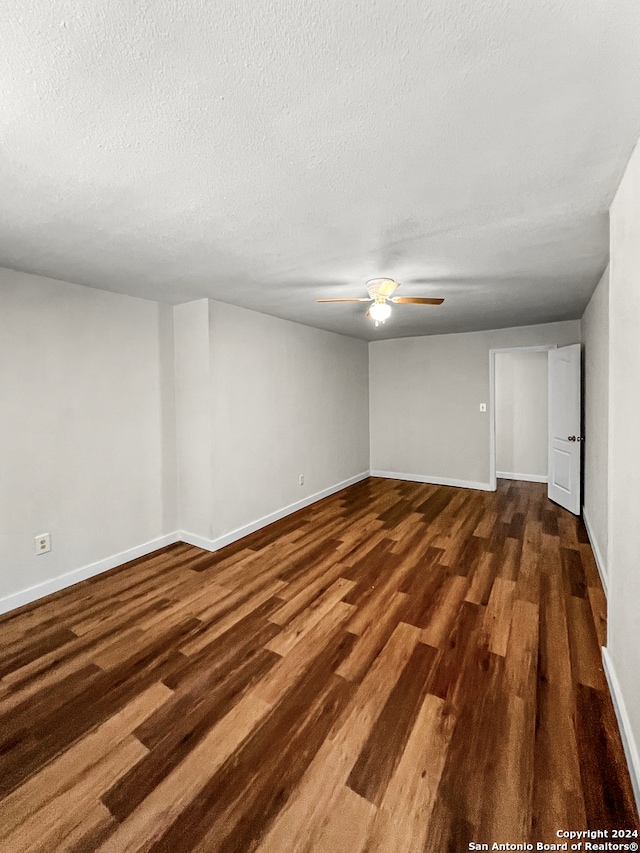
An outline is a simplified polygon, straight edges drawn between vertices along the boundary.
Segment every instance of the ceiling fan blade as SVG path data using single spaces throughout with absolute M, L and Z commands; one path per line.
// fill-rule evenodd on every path
M 439 305 L 444 302 L 444 298 L 431 298 L 409 297 L 392 297 L 390 301 L 401 304 L 420 304 Z
M 361 298 L 320 298 L 316 301 L 320 303 L 329 302 L 370 302 L 372 299 L 363 297 Z

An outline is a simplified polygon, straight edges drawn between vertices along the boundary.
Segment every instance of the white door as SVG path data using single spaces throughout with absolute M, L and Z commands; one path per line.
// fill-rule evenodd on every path
M 581 395 L 580 391 L 581 375 L 581 344 L 549 350 L 549 460 L 548 497 L 576 515 L 580 515 L 581 457 Z

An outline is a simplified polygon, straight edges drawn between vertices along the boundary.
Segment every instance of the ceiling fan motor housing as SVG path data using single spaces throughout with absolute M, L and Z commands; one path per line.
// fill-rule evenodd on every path
M 378 278 L 367 281 L 367 290 L 371 298 L 377 300 L 384 301 L 399 286 L 398 283 L 391 279 L 387 278 Z

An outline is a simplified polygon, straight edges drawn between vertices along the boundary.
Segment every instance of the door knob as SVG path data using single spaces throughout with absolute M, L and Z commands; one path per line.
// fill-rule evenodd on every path
M 568 437 L 568 441 L 575 441 L 577 440 L 575 435 L 573 435 Z

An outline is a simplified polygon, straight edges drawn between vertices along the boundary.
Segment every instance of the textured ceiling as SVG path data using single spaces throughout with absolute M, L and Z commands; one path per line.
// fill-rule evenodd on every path
M 608 260 L 608 206 L 640 130 L 640 3 L 636 0 L 416 0 L 345 3 L 341 0 L 164 0 L 123 3 L 115 0 L 5 0 L 0 11 L 0 266 L 172 303 L 207 296 L 326 329 L 369 339 L 519 325 L 579 317 Z M 317 296 L 365 295 L 365 280 L 385 275 L 402 282 L 398 295 L 444 296 L 443 307 L 396 306 L 391 321 L 377 329 L 363 317 L 367 305 L 315 305 Z

